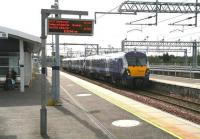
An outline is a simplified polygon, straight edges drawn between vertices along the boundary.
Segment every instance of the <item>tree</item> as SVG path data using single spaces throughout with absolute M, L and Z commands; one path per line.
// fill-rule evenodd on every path
M 166 63 L 170 63 L 170 57 L 168 53 L 164 54 L 163 55 L 163 62 Z

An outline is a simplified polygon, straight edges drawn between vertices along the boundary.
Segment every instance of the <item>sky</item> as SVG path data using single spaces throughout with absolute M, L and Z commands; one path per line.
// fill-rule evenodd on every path
M 94 25 L 94 35 L 89 37 L 83 36 L 60 36 L 60 43 L 93 43 L 98 44 L 102 47 L 106 47 L 110 46 L 115 47 L 121 47 L 121 41 L 126 38 L 129 40 L 143 40 L 146 38 L 151 41 L 161 40 L 163 39 L 169 41 L 175 41 L 179 39 L 183 41 L 200 40 L 200 31 L 199 27 L 194 28 L 190 27 L 174 27 L 167 25 L 170 23 L 187 18 L 192 15 L 170 14 L 158 14 L 158 26 L 143 26 L 125 25 L 126 22 L 128 22 L 147 17 L 155 14 L 143 13 L 139 13 L 136 15 L 97 15 L 97 24 Z M 41 31 L 41 9 L 50 9 L 52 4 L 54 4 L 54 0 L 0 0 L 1 7 L 0 10 L 0 26 L 8 27 L 9 28 L 14 29 L 40 37 Z M 119 6 L 125 0 L 63 0 L 59 0 L 59 5 L 60 9 L 65 10 L 73 10 L 88 11 L 90 15 L 81 17 L 84 19 L 94 19 L 94 12 L 106 12 Z M 159 0 L 159 2 L 194 2 L 197 0 Z M 75 50 L 83 49 L 82 47 L 76 46 L 70 46 Z M 144 21 L 147 23 L 153 23 L 156 21 L 153 19 Z M 78 18 L 78 16 L 66 16 L 66 18 Z M 51 41 L 52 36 L 48 35 L 48 42 L 52 42 Z M 180 16 L 179 17 L 169 20 L 169 18 L 176 17 L 176 16 Z M 194 18 L 193 20 L 187 23 L 194 23 Z M 156 0 L 144 0 L 151 2 Z M 166 22 L 159 22 L 167 19 L 168 19 Z M 116 8 L 113 12 L 117 12 Z M 200 26 L 200 22 L 198 25 Z

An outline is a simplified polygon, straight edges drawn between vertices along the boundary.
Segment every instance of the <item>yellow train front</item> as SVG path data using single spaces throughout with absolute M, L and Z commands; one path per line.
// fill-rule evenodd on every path
M 146 86 L 148 84 L 149 80 L 149 71 L 148 60 L 146 54 L 142 53 L 143 52 L 131 51 L 133 52 L 129 52 L 124 55 L 124 70 L 123 74 L 121 78 L 122 78 L 122 84 L 130 86 L 137 87 Z

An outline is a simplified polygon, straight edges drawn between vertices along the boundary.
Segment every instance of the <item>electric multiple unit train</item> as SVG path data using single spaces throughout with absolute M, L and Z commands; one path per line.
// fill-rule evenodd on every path
M 85 57 L 71 58 L 67 58 L 62 60 L 62 66 L 64 70 L 70 71 L 82 74 L 87 75 L 87 76 L 106 80 L 116 84 L 120 84 L 126 86 L 132 86 L 145 85 L 149 80 L 149 73 L 148 60 L 146 54 L 136 51 L 132 51 L 128 52 L 123 52 L 113 53 L 102 55 L 97 55 Z

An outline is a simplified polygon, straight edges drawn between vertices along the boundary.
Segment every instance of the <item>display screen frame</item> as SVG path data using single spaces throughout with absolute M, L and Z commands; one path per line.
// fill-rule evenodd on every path
M 94 20 L 90 19 L 79 19 L 63 18 L 48 18 L 47 21 L 47 34 L 50 35 L 64 35 L 81 36 L 93 36 L 94 28 Z M 85 27 L 86 29 L 88 28 L 89 30 L 85 30 L 85 32 L 83 28 Z M 75 24 L 72 26 L 73 21 Z M 50 27 L 50 23 L 51 21 L 51 26 L 53 27 Z M 86 24 L 87 22 L 91 24 Z M 55 23 L 52 22 L 55 21 Z M 60 22 L 60 27 L 59 25 Z M 53 28 L 54 25 L 54 30 Z M 91 27 L 91 31 L 90 29 Z M 80 27 L 81 26 L 83 27 Z M 68 31 L 65 31 L 66 30 Z

